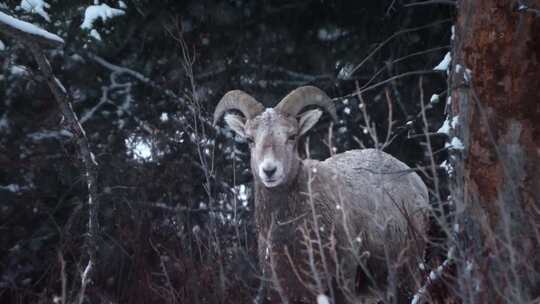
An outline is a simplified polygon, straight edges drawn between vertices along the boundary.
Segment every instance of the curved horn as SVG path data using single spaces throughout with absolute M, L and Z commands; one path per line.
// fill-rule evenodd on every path
M 221 99 L 215 109 L 214 114 L 214 126 L 224 113 L 229 110 L 237 110 L 241 112 L 248 120 L 254 117 L 264 110 L 264 106 L 248 94 L 240 90 L 234 90 L 226 93 Z
M 332 117 L 337 122 L 337 117 L 334 103 L 332 101 L 328 96 L 328 95 L 318 88 L 313 86 L 304 86 L 294 90 L 281 100 L 281 102 L 274 107 L 281 112 L 295 117 L 302 109 L 310 105 L 316 105 L 325 109 Z

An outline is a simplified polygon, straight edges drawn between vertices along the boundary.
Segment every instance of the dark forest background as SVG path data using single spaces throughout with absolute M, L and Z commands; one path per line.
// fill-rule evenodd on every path
M 432 202 L 446 201 L 448 171 L 438 166 L 449 158 L 446 134 L 436 133 L 445 120 L 447 72 L 433 70 L 449 50 L 455 8 L 446 4 L 410 5 L 412 1 L 397 0 L 377 1 L 124 1 L 125 6 L 117 1 L 100 1 L 125 13 L 94 24 L 95 33 L 81 27 L 86 9 L 93 1 L 47 1 L 49 20 L 18 8 L 20 1 L 0 1 L 0 10 L 40 26 L 65 38 L 65 47 L 47 51 L 55 73 L 69 92 L 98 164 L 99 213 L 98 262 L 93 282 L 87 289 L 88 303 L 248 303 L 256 293 L 259 277 L 255 251 L 252 192 L 247 146 L 223 125 L 213 128 L 210 116 L 223 93 L 238 88 L 248 92 L 270 107 L 294 88 L 312 83 L 327 92 L 336 102 L 339 120 L 333 127 L 331 144 L 328 140 L 328 117 L 308 135 L 311 157 L 323 159 L 329 155 L 329 146 L 341 151 L 379 145 L 367 131 L 363 106 L 382 143 L 387 136 L 389 112 L 394 121 L 389 142 L 383 149 L 413 167 L 426 168 L 434 158 L 438 170 L 422 170 L 422 178 L 433 189 L 435 180 L 439 181 Z M 81 164 L 72 134 L 64 130 L 62 117 L 48 88 L 25 47 L 0 34 L 0 145 L 0 303 L 42 303 L 59 302 L 65 289 L 68 298 L 75 298 L 86 261 L 87 187 L 81 179 Z M 429 146 L 424 133 L 422 107 L 426 109 Z M 441 236 L 434 226 L 431 235 L 435 241 Z M 361 90 L 363 101 L 350 95 Z

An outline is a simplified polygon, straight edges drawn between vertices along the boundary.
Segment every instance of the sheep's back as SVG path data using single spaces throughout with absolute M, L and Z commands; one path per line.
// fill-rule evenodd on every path
M 390 222 L 395 222 L 400 228 L 407 224 L 407 216 L 418 221 L 424 218 L 415 215 L 425 212 L 428 206 L 428 193 L 427 188 L 419 176 L 407 165 L 387 153 L 374 149 L 364 149 L 362 150 L 353 150 L 338 154 L 326 160 L 322 164 L 334 169 L 345 189 L 342 191 L 347 194 L 346 202 L 353 211 L 359 210 L 367 214 L 378 225 L 384 226 Z M 425 223 L 414 223 L 421 226 Z
M 367 191 L 379 190 L 372 193 L 371 197 L 374 201 L 383 202 L 388 205 L 388 199 L 394 199 L 395 201 L 406 200 L 407 206 L 414 208 L 424 208 L 428 206 L 428 193 L 427 188 L 419 176 L 409 167 L 404 163 L 390 155 L 382 151 L 374 149 L 364 149 L 362 150 L 353 150 L 338 154 L 324 161 L 327 166 L 337 168 L 336 172 L 351 189 L 354 195 L 361 195 Z
M 340 198 L 338 205 L 336 224 L 346 226 L 348 233 L 341 232 L 338 236 L 342 243 L 350 242 L 353 237 L 353 243 L 360 242 L 359 250 L 369 251 L 372 256 L 394 260 L 398 263 L 406 264 L 413 261 L 397 261 L 397 256 L 403 256 L 402 251 L 406 247 L 416 252 L 405 254 L 420 259 L 424 245 L 424 236 L 427 224 L 428 196 L 427 188 L 419 176 L 410 167 L 387 153 L 374 149 L 353 150 L 338 154 L 320 163 L 320 167 L 334 174 L 337 178 L 334 187 L 334 196 Z

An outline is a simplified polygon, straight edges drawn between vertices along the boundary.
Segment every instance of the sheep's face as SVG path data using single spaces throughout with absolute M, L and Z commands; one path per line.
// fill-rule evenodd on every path
M 225 118 L 228 125 L 238 134 L 246 139 L 250 145 L 251 155 L 251 166 L 254 177 L 258 179 L 268 188 L 274 187 L 285 184 L 291 181 L 295 178 L 301 160 L 298 155 L 296 146 L 299 137 L 313 127 L 320 117 L 323 111 L 318 110 L 310 110 L 301 115 L 299 119 L 285 115 L 273 109 L 269 108 L 257 116 L 252 119 L 245 121 L 239 116 L 229 114 Z

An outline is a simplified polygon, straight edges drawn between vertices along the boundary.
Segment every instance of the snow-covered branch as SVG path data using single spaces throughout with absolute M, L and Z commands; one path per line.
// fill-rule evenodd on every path
M 32 24 L 15 18 L 0 11 L 0 32 L 12 37 L 23 42 L 33 42 L 45 47 L 59 47 L 64 44 L 64 40 L 58 36 Z

